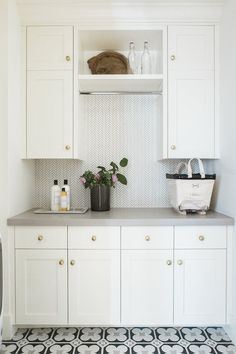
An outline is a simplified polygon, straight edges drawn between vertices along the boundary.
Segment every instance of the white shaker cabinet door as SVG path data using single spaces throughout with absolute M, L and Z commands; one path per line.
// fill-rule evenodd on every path
M 61 325 L 67 323 L 67 250 L 16 250 L 16 324 L 37 325 Z
M 208 325 L 224 325 L 226 318 L 226 258 L 226 250 L 205 250 L 179 250 L 175 251 L 174 293 L 174 321 L 175 325 L 179 325 L 194 326 L 198 325 L 203 326 Z
M 172 261 L 173 257 L 173 251 L 169 250 L 124 250 L 122 254 L 122 313 L 121 318 L 122 324 L 131 326 L 135 325 L 139 326 L 160 325 L 173 325 L 173 265 Z
M 169 90 L 169 143 L 169 158 L 189 158 L 197 156 L 203 158 L 213 158 L 215 153 L 215 135 L 214 96 L 214 72 L 203 72 L 195 74 L 179 73 L 173 72 L 170 77 Z
M 215 76 L 214 55 L 215 51 L 214 46 L 214 26 L 170 26 L 168 30 L 168 158 L 188 158 L 196 156 L 203 158 L 215 158 Z
M 120 250 L 69 250 L 69 271 L 69 323 L 73 325 L 115 325 L 120 323 Z
M 73 66 L 73 26 L 29 26 L 27 29 L 27 70 L 72 70 Z
M 168 26 L 168 48 L 169 62 L 172 64 L 169 64 L 169 70 L 179 72 L 189 72 L 210 71 L 214 70 L 214 26 L 184 25 L 178 25 L 174 26 Z
M 73 153 L 73 82 L 72 73 L 67 71 L 33 71 L 28 73 L 27 86 L 27 158 L 73 158 Z

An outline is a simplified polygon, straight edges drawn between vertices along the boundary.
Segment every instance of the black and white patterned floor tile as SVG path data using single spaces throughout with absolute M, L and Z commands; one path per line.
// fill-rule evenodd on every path
M 27 329 L 19 329 L 11 341 L 4 341 L 0 350 L 0 354 L 218 354 L 236 354 L 236 348 L 232 343 L 225 331 L 221 328 L 214 327 L 202 328 L 191 327 L 177 328 L 169 327 L 147 328 L 89 328 L 61 328 Z

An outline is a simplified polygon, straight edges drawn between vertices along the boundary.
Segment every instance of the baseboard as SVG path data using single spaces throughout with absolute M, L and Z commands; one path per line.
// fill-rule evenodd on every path
M 10 315 L 3 315 L 2 322 L 2 339 L 5 340 L 9 340 L 13 337 L 17 330 L 17 326 L 14 325 L 12 321 L 12 316 Z
M 236 345 L 236 332 L 234 328 L 233 329 L 231 325 L 226 325 L 222 327 L 224 328 L 224 329 L 229 336 L 233 343 L 234 344 Z

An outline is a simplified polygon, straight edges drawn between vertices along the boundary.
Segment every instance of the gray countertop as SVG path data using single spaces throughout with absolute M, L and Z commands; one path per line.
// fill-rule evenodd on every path
M 163 226 L 212 225 L 234 225 L 234 219 L 214 211 L 210 211 L 205 215 L 192 214 L 185 216 L 181 215 L 171 208 L 114 208 L 106 212 L 96 212 L 89 210 L 84 214 L 75 215 L 71 214 L 64 215 L 58 214 L 54 215 L 50 214 L 34 214 L 33 210 L 30 210 L 8 219 L 8 225 L 23 226 Z

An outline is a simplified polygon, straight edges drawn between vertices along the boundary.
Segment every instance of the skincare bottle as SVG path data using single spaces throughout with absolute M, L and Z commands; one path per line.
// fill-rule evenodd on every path
M 51 210 L 54 211 L 59 211 L 60 205 L 60 194 L 61 190 L 58 184 L 58 180 L 54 180 L 54 184 L 51 188 Z
M 71 210 L 70 209 L 70 186 L 68 184 L 68 180 L 66 179 L 64 179 L 64 182 L 63 189 L 64 187 L 67 194 L 67 211 Z
M 60 194 L 60 211 L 67 211 L 67 194 L 64 187 L 63 189 L 62 187 L 62 190 Z

